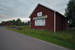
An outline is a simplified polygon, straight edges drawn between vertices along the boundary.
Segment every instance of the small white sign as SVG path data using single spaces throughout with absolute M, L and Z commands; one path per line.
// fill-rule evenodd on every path
M 35 26 L 45 26 L 45 19 L 37 19 L 39 20 L 35 20 Z
M 38 12 L 37 14 L 38 18 L 40 16 L 42 16 L 42 12 Z

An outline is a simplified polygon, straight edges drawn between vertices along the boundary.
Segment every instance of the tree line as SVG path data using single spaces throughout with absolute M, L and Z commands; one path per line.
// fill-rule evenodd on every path
M 5 22 L 5 26 L 6 25 L 8 25 L 6 23 L 9 23 L 11 25 L 20 26 L 29 25 L 30 23 L 30 21 L 26 22 L 22 22 L 21 19 L 17 18 L 19 19 L 15 20 L 3 21 L 0 23 L 1 26 L 3 26 Z

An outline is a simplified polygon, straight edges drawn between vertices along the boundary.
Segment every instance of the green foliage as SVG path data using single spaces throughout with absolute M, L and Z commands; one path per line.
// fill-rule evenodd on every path
M 23 26 L 31 24 L 30 23 L 30 21 L 26 22 L 26 23 L 21 21 L 19 18 L 16 20 L 14 20 L 4 21 L 1 23 L 0 24 L 1 25 L 4 23 L 9 22 L 7 23 L 12 23 L 12 25 L 17 26 Z
M 10 29 L 8 30 L 13 30 L 17 32 L 19 32 L 23 34 L 37 38 L 41 39 L 42 40 L 43 40 L 57 44 L 62 46 L 70 48 L 75 49 L 75 29 L 74 31 L 70 30 L 62 32 L 56 32 L 56 33 L 48 31 L 49 30 L 38 30 L 29 28 L 29 26 L 20 26 L 22 27 L 15 26 L 17 27 L 22 29 L 23 30 L 15 29 Z
M 1 27 L 1 22 L 0 25 Z
M 19 26 L 21 26 L 22 23 L 20 19 L 17 19 L 16 21 L 16 25 Z
M 67 6 L 66 13 L 67 14 L 65 14 L 67 18 L 70 22 L 70 26 L 73 27 L 71 26 L 75 27 L 75 0 L 70 0 Z

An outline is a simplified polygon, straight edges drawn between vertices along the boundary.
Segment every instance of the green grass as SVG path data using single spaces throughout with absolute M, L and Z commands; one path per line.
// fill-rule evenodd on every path
M 75 49 L 75 31 L 68 31 L 60 32 L 56 32 L 56 33 L 45 30 L 39 30 L 31 29 L 30 27 L 26 26 L 19 26 L 21 27 L 16 26 L 17 28 L 17 29 L 10 28 L 10 27 L 7 29 L 12 30 L 17 32 L 21 32 L 19 33 L 26 35 L 40 39 L 45 41 L 54 43 L 61 46 L 73 49 Z M 11 27 L 12 27 L 12 26 L 11 25 Z M 14 26 L 14 27 L 15 27 L 15 26 Z

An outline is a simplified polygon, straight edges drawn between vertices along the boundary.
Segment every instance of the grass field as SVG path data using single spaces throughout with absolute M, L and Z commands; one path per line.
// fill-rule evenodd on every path
M 12 31 L 20 32 L 22 34 L 26 35 L 40 39 L 48 42 L 54 43 L 61 46 L 73 49 L 74 50 L 75 50 L 75 31 L 74 30 L 72 31 L 71 29 L 71 31 L 57 32 L 56 33 L 45 30 L 39 30 L 31 29 L 30 27 L 26 26 L 16 26 L 12 27 L 12 26 L 7 28 L 10 30 L 14 30 Z

